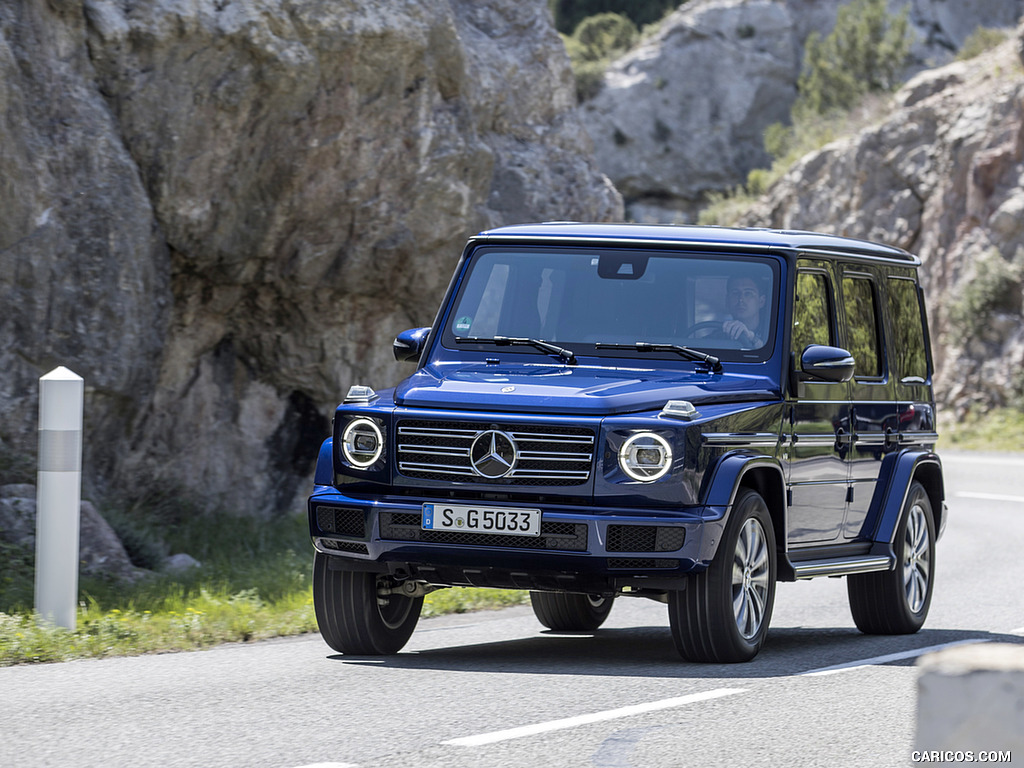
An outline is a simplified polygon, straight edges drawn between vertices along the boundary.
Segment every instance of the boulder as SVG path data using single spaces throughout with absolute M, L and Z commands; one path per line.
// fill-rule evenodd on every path
M 786 5 L 768 0 L 718 0 L 687 3 L 664 22 L 657 33 L 608 68 L 599 95 L 581 105 L 581 114 L 593 138 L 600 168 L 610 177 L 629 203 L 628 214 L 636 220 L 691 221 L 709 191 L 731 189 L 752 169 L 769 163 L 761 135 L 769 123 L 786 121 L 795 96 L 799 49 L 794 21 Z
M 407 370 L 392 361 L 390 340 L 403 329 L 430 324 L 467 235 L 488 226 L 541 219 L 618 219 L 622 200 L 594 164 L 591 143 L 576 113 L 572 72 L 544 0 L 395 0 L 386 4 L 344 0 L 255 0 L 131 3 L 116 0 L 41 0 L 0 6 L 0 209 L 0 337 L 0 438 L 9 449 L 35 452 L 36 378 L 60 363 L 86 379 L 83 489 L 97 498 L 146 483 L 178 488 L 206 503 L 257 515 L 295 512 L 311 486 L 312 467 L 335 405 L 353 382 L 387 388 Z
M 144 571 L 133 566 L 118 536 L 90 501 L 82 501 L 80 507 L 79 534 L 79 550 L 80 574 L 84 576 L 97 576 L 130 581 L 137 579 Z M 0 487 L 0 537 L 12 543 L 31 549 L 35 548 L 37 506 L 35 485 L 6 485 Z
M 173 574 L 181 574 L 193 569 L 201 567 L 201 563 L 191 556 L 186 553 L 178 553 L 165 558 L 162 569 L 164 571 Z

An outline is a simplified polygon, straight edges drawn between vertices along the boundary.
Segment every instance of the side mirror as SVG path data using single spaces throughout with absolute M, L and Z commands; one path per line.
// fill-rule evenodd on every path
M 850 352 L 841 348 L 819 345 L 809 345 L 803 351 L 800 361 L 801 370 L 807 379 L 835 383 L 847 382 L 853 377 L 855 362 Z
M 418 361 L 431 328 L 427 327 L 405 330 L 397 336 L 393 343 L 393 351 L 395 359 L 400 362 L 411 361 Z

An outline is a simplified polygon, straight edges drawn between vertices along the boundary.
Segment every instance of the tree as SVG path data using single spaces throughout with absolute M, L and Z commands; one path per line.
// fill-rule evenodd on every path
M 799 96 L 793 112 L 794 120 L 802 113 L 823 114 L 836 110 L 849 110 L 867 93 L 891 91 L 898 83 L 897 77 L 906 61 L 911 41 L 907 6 L 898 14 L 889 14 L 885 0 L 854 0 L 839 9 L 835 26 L 831 33 L 823 39 L 818 33 L 812 33 L 806 41 L 803 68 L 798 81 Z

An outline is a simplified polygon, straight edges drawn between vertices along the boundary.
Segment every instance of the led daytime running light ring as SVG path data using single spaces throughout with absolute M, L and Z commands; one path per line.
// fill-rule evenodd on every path
M 642 482 L 652 482 L 664 476 L 671 468 L 673 453 L 670 445 L 664 438 L 652 432 L 642 432 L 633 435 L 626 440 L 619 449 L 618 456 L 619 466 L 626 475 L 635 480 Z M 639 461 L 639 451 L 655 450 L 659 455 L 658 463 L 646 464 Z
M 384 446 L 384 439 L 380 428 L 375 421 L 367 418 L 356 418 L 347 425 L 342 436 L 342 451 L 344 458 L 356 468 L 365 469 L 373 465 L 381 457 Z M 375 449 L 371 452 L 358 448 L 356 444 L 357 437 L 368 433 L 372 434 L 375 440 Z

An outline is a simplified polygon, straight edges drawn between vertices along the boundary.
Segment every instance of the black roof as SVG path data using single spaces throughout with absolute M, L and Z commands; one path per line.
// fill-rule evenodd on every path
M 507 226 L 481 232 L 471 240 L 530 241 L 541 240 L 552 242 L 567 240 L 597 243 L 606 242 L 664 245 L 676 244 L 745 250 L 771 250 L 832 255 L 843 254 L 902 262 L 918 266 L 919 259 L 903 249 L 869 241 L 816 232 L 749 228 L 734 228 L 714 226 L 563 222 L 547 222 Z

